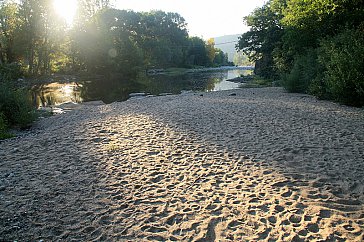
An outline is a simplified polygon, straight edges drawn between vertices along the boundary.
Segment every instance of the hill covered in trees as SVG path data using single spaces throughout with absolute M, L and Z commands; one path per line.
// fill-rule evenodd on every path
M 321 98 L 332 99 L 349 105 L 364 106 L 364 7 L 362 0 L 353 0 L 349 1 L 343 0 L 270 0 L 262 7 L 257 9 L 244 19 L 251 30 L 241 36 L 239 42 L 239 48 L 250 57 L 251 61 L 256 61 L 255 72 L 265 78 L 280 79 L 287 90 L 294 92 L 303 92 L 313 94 Z

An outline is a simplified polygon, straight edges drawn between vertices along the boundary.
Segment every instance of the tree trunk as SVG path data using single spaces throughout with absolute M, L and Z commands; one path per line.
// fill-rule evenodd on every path
M 3 64 L 5 62 L 3 53 L 1 43 L 0 44 L 0 64 Z
M 13 42 L 10 38 L 8 41 L 8 45 L 6 51 L 6 58 L 8 63 L 12 63 L 12 62 L 16 61 L 13 50 Z
M 33 74 L 34 70 L 34 47 L 33 42 L 32 40 L 30 46 L 29 50 L 30 48 L 29 64 L 29 72 L 32 76 L 34 73 Z

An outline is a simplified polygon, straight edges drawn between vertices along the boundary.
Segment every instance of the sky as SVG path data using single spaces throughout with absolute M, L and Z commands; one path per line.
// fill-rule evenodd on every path
M 162 10 L 166 12 L 177 12 L 185 19 L 188 25 L 189 35 L 201 37 L 205 39 L 233 34 L 241 34 L 248 31 L 248 27 L 244 24 L 243 18 L 253 11 L 254 9 L 263 5 L 266 0 L 220 0 L 216 1 L 208 0 L 115 0 L 115 7 L 119 9 L 130 9 L 136 11 Z

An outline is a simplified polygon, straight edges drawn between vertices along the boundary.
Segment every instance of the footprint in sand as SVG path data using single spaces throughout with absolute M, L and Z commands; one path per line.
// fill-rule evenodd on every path
M 289 217 L 289 221 L 294 224 L 298 224 L 302 221 L 302 217 L 299 215 L 294 214 Z
M 329 210 L 320 210 L 319 215 L 320 218 L 330 218 L 331 216 L 331 211 Z
M 320 229 L 319 230 L 319 226 L 315 223 L 311 223 L 307 225 L 307 230 L 313 233 L 318 233 Z
M 283 212 L 285 209 L 283 206 L 277 205 L 274 207 L 275 211 L 279 213 L 279 212 Z
M 274 216 L 270 216 L 269 215 L 268 220 L 271 224 L 276 224 L 277 220 L 278 219 Z

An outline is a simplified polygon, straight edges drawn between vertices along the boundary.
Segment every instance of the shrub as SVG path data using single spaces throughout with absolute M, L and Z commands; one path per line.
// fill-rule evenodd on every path
M 22 74 L 21 69 L 21 65 L 18 63 L 12 63 L 10 64 L 1 64 L 0 67 L 0 81 L 12 81 L 16 80 L 21 77 Z
M 10 126 L 14 126 L 20 128 L 25 128 L 29 126 L 33 122 L 35 118 L 35 113 L 28 96 L 27 92 L 19 89 L 15 89 L 12 85 L 7 82 L 2 82 L 0 85 L 0 113 L 2 113 L 3 130 L 6 124 Z
M 34 121 L 35 117 L 35 113 L 30 101 L 28 97 L 28 93 L 24 90 L 16 88 L 16 81 L 22 74 L 20 65 L 16 63 L 10 64 L 4 64 L 0 65 L 0 139 L 11 137 L 7 132 L 7 127 L 27 128 Z
M 288 74 L 283 74 L 282 79 L 282 83 L 283 87 L 290 92 L 298 92 L 305 93 L 309 92 L 309 88 L 312 82 L 317 78 L 319 66 L 318 65 L 316 50 L 310 48 L 305 54 L 297 56 L 294 60 L 293 68 L 291 70 Z
M 0 140 L 3 139 L 9 138 L 13 136 L 7 132 L 7 125 L 6 121 L 5 116 L 4 114 L 0 112 Z
M 359 106 L 364 106 L 364 32 L 359 30 L 353 30 L 347 29 L 333 38 L 329 39 L 323 40 L 319 49 L 319 61 L 325 68 L 323 79 L 323 84 L 329 97 L 335 100 L 348 105 Z

